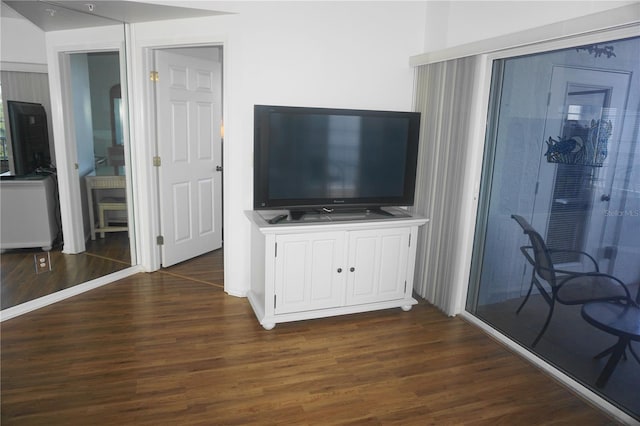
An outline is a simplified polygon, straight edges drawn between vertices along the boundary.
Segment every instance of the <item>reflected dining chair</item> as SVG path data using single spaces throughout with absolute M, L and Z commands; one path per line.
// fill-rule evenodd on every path
M 535 286 L 550 308 L 543 326 L 531 346 L 535 347 L 543 336 L 551 320 L 556 303 L 567 305 L 582 305 L 586 303 L 595 301 L 624 302 L 631 300 L 631 295 L 626 285 L 619 279 L 611 275 L 600 272 L 596 260 L 587 253 L 581 251 L 565 250 L 556 250 L 548 247 L 542 237 L 521 215 L 510 215 L 520 226 L 528 237 L 530 245 L 521 246 L 520 249 L 526 259 L 533 268 L 527 294 L 515 314 L 519 314 L 529 299 Z M 593 266 L 593 271 L 587 272 L 578 272 L 558 269 L 553 263 L 552 254 L 566 251 L 576 252 L 586 257 Z
M 128 224 L 113 226 L 108 216 L 109 212 L 127 212 L 127 205 L 124 190 L 126 187 L 126 180 L 125 176 L 85 176 L 87 195 L 87 201 L 89 213 L 90 229 L 91 240 L 96 240 L 96 233 L 100 233 L 101 238 L 105 238 L 105 232 L 117 232 L 128 231 Z M 116 195 L 110 195 L 104 196 L 95 194 L 100 190 L 122 190 L 122 196 Z M 96 226 L 95 212 L 98 218 L 98 225 Z M 119 220 L 126 222 L 126 218 Z

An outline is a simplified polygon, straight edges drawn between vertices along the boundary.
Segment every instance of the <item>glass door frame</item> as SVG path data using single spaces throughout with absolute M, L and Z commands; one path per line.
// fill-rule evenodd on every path
M 601 30 L 581 35 L 562 37 L 553 40 L 534 43 L 525 46 L 505 49 L 479 55 L 479 65 L 476 90 L 477 101 L 475 105 L 477 109 L 474 113 L 476 123 L 472 128 L 469 145 L 472 149 L 470 162 L 467 166 L 468 173 L 465 184 L 465 188 L 473 188 L 473 204 L 467 210 L 466 215 L 472 234 L 462 249 L 461 260 L 469 262 L 458 265 L 468 271 L 465 288 L 458 292 L 461 298 L 457 302 L 462 308 L 459 316 L 480 328 L 492 337 L 548 374 L 597 407 L 623 422 L 636 421 L 631 416 L 532 352 L 469 311 L 469 305 L 475 310 L 479 287 L 480 270 L 482 263 L 486 224 L 488 219 L 488 209 L 496 144 L 495 137 L 496 126 L 489 126 L 490 119 L 495 118 L 499 104 L 494 98 L 499 97 L 500 93 L 490 93 L 493 82 L 502 80 L 502 68 L 499 61 L 505 59 L 627 38 L 640 36 L 640 30 L 635 25 L 624 25 L 618 28 Z M 481 255 L 472 256 L 476 249 Z

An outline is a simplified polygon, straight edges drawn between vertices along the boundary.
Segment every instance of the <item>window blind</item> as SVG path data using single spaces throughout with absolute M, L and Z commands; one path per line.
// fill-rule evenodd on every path
M 463 191 L 467 159 L 470 145 L 469 139 L 471 120 L 474 74 L 476 70 L 476 57 L 467 57 L 443 62 L 427 64 L 416 68 L 415 110 L 421 112 L 421 135 L 417 175 L 415 203 L 411 212 L 430 218 L 430 222 L 421 229 L 418 240 L 414 291 L 448 315 L 456 315 L 463 284 L 456 277 L 462 264 L 461 255 Z

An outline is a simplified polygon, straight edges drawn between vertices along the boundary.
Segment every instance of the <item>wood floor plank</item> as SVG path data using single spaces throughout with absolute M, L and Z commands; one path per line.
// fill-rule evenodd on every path
M 87 424 L 97 425 L 284 424 L 403 424 L 568 424 L 597 425 L 614 424 L 610 419 L 460 318 L 447 318 L 428 304 L 420 303 L 407 313 L 398 309 L 283 324 L 267 332 L 257 322 L 246 299 L 226 295 L 219 287 L 163 271 L 150 274 L 139 274 L 0 324 L 1 352 L 1 425 L 45 424 L 50 425 Z

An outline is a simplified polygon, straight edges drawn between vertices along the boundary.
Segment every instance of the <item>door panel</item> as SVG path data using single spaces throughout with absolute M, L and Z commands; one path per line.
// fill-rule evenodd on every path
M 161 217 L 161 231 L 164 238 L 162 249 L 162 265 L 166 267 L 221 247 L 222 243 L 222 177 L 215 167 L 221 165 L 221 139 L 219 131 L 221 124 L 221 68 L 219 62 L 183 54 L 181 49 L 156 51 L 156 65 L 159 75 L 157 86 L 158 148 L 161 164 L 159 170 Z
M 275 291 L 277 302 L 275 309 L 276 314 L 295 312 L 341 306 L 344 302 L 344 280 L 346 274 L 343 270 L 345 236 L 343 232 L 327 232 L 316 234 L 284 235 L 277 238 L 277 256 L 275 260 Z
M 355 231 L 350 233 L 349 244 L 349 274 L 347 288 L 347 304 L 359 304 L 404 297 L 406 278 L 410 228 L 372 231 Z

